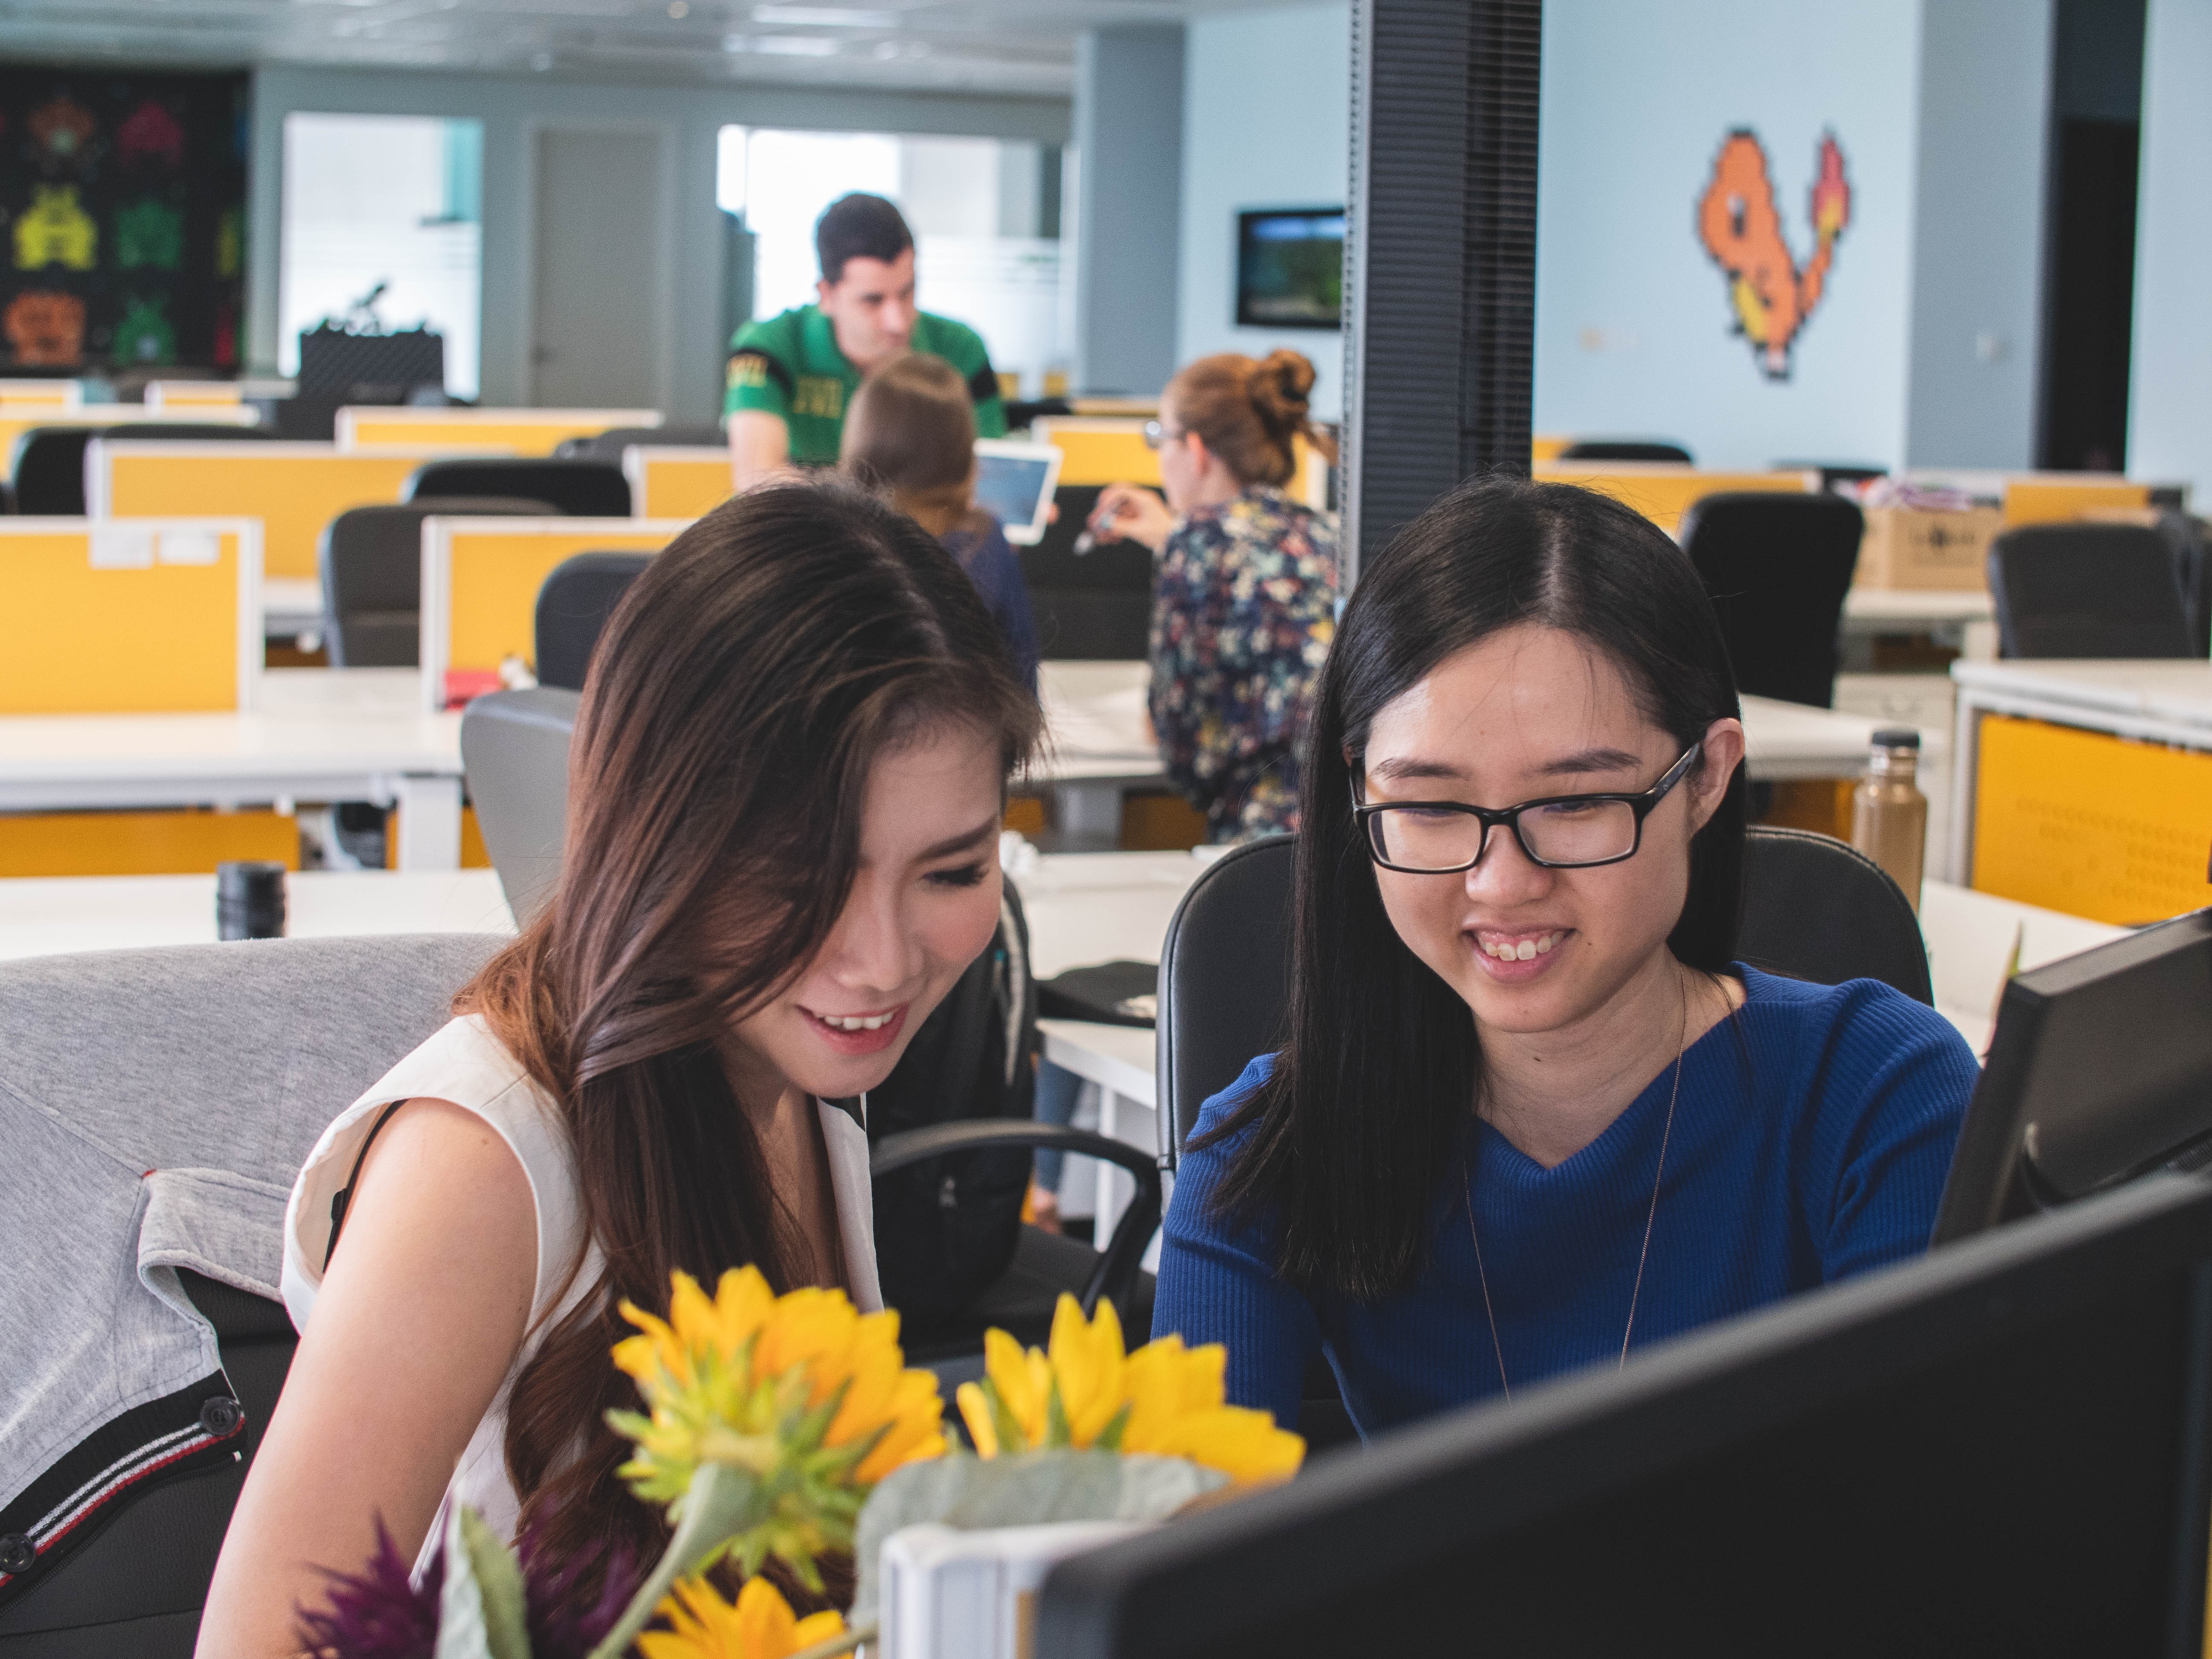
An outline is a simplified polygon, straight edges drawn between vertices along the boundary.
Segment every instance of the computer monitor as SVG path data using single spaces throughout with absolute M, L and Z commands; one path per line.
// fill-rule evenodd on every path
M 1056 446 L 1004 440 L 976 440 L 976 476 L 973 493 L 975 503 L 998 520 L 1009 544 L 1032 546 L 1042 538 L 1048 519 L 1063 455 Z
M 1933 1238 L 1944 1243 L 2126 1181 L 2179 1159 L 2186 1167 L 2212 1155 L 2212 909 L 2188 915 L 2015 976 L 2005 988 L 1984 1073 L 1973 1095 L 1939 1211 Z
M 1236 322 L 1238 325 L 1279 329 L 1335 330 L 1341 327 L 1343 258 L 1346 216 L 1341 206 L 1242 212 L 1238 216 Z
M 1059 1565 L 1042 1591 L 1035 1651 L 1060 1659 L 1299 1659 L 1375 1654 L 1817 1656 L 2200 1654 L 2203 1644 L 2212 1371 L 2212 1184 L 2167 1174 L 1643 1351 L 1621 1369 L 1592 1369 L 1322 1457 L 1299 1479 Z

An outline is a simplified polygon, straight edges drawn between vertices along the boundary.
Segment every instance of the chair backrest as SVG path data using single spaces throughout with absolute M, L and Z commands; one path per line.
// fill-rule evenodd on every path
M 1207 868 L 1189 888 L 1169 927 L 1160 965 L 1156 1063 L 1163 1151 L 1173 1164 L 1206 1100 L 1230 1085 L 1252 1058 L 1280 1046 L 1289 986 L 1294 838 L 1273 836 L 1237 847 Z M 1875 978 L 1924 1004 L 1933 1003 L 1929 965 L 1917 918 L 1901 890 L 1879 866 L 1844 842 L 1804 831 L 1753 825 L 1747 836 L 1740 959 L 1767 971 L 1827 985 L 1857 978 Z
M 1073 550 L 1102 490 L 1096 485 L 1060 485 L 1054 492 L 1058 517 L 1036 544 L 1017 550 L 1036 623 L 1042 656 L 1048 660 L 1136 660 L 1147 657 L 1152 592 L 1152 555 L 1140 544 L 1126 539 L 1102 542 L 1080 555 Z
M 71 1341 L 145 1338 L 154 1321 L 172 1321 L 141 1283 L 146 1271 L 172 1271 L 217 1331 L 220 1363 L 245 1415 L 241 1459 L 167 1471 L 121 1488 L 54 1547 L 0 1606 L 0 1650 L 73 1659 L 126 1652 L 147 1659 L 189 1659 L 212 1569 L 234 1503 L 282 1386 L 295 1339 L 277 1303 L 283 1194 L 328 1121 L 449 1018 L 450 1000 L 500 942 L 478 934 L 287 940 L 116 951 L 0 963 L 0 1110 L 29 1115 L 6 1130 L 8 1181 L 66 1182 L 76 1170 L 118 1159 L 188 1185 L 200 1224 L 185 1233 L 159 1221 L 164 1193 L 113 1207 L 87 1202 L 67 1238 L 15 1234 L 25 1210 L 0 1204 L 0 1249 L 18 1266 L 59 1250 L 113 1252 L 99 1282 L 113 1287 L 112 1305 L 58 1308 L 58 1279 L 38 1271 L 0 1273 L 0 1328 L 27 1332 L 63 1320 Z M 270 1292 L 261 1297 L 194 1273 L 194 1260 Z M 118 1378 L 145 1358 L 139 1348 L 116 1365 Z
M 1255 1056 L 1277 1047 L 1282 1039 L 1290 975 L 1294 837 L 1275 835 L 1233 848 L 1203 871 L 1178 906 L 1164 942 L 1158 982 L 1156 1067 L 1162 1151 L 1172 1169 L 1206 1100 L 1230 1085 Z
M 381 504 L 349 509 L 331 521 L 322 532 L 319 550 L 326 642 L 334 667 L 418 665 L 422 521 L 430 515 L 553 516 L 555 510 L 541 500 L 496 497 L 432 498 L 419 504 Z
M 2139 526 L 2099 523 L 2062 523 L 2024 526 L 1997 536 L 1988 554 L 1988 583 L 1996 610 L 2001 655 L 2009 658 L 2184 658 L 2204 653 L 2194 647 L 2172 553 L 2156 531 Z
M 2212 529 L 2205 520 L 2177 509 L 2168 508 L 2160 511 L 2154 529 L 2172 557 L 2176 582 L 2182 597 L 2193 656 L 2205 656 L 2212 647 L 2212 544 L 2207 543 Z
M 1685 447 L 1670 441 L 1600 439 L 1577 441 L 1567 445 L 1556 458 L 1561 460 L 1625 462 L 1692 465 L 1692 455 Z
M 1925 944 L 1913 906 L 1896 883 L 1875 862 L 1843 841 L 1805 830 L 1754 824 L 1747 834 L 1742 909 L 1737 956 L 1750 965 L 1790 977 L 1829 985 L 1866 977 L 1883 981 L 1921 1003 L 1933 1006 L 1933 991 Z
M 619 465 L 624 448 L 635 446 L 678 447 L 722 447 L 727 441 L 719 424 L 669 424 L 656 428 L 617 427 L 599 434 L 564 439 L 553 451 L 555 459 L 610 460 Z
M 403 499 L 411 501 L 439 496 L 519 496 L 544 501 L 566 516 L 626 518 L 631 515 L 631 492 L 617 460 L 523 457 L 516 458 L 461 458 L 425 463 L 410 479 Z
M 525 922 L 551 895 L 559 877 L 564 833 L 568 753 L 580 696 L 573 690 L 542 686 L 530 690 L 498 691 L 471 701 L 463 716 L 460 739 L 467 787 L 485 844 L 517 922 Z
M 1729 492 L 1705 496 L 1691 505 L 1677 532 L 1713 603 L 1741 692 L 1824 708 L 1832 707 L 1841 611 L 1853 578 L 1864 526 L 1858 506 L 1837 495 Z
M 653 555 L 623 551 L 586 551 L 567 558 L 547 576 L 538 595 L 534 623 L 534 660 L 539 685 L 581 691 L 594 645 L 606 622 L 632 581 L 646 568 Z

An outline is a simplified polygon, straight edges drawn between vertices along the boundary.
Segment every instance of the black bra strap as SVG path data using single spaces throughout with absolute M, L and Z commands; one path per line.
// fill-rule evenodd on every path
M 335 1249 L 347 1210 L 368 1152 L 375 1138 L 391 1118 L 405 1102 L 395 1101 L 387 1104 L 379 1115 L 361 1146 L 348 1181 L 334 1195 L 331 1207 L 331 1228 L 323 1267 L 325 1272 Z

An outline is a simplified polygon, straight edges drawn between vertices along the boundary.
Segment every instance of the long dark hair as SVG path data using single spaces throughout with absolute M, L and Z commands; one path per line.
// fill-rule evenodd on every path
M 477 1013 L 561 1108 L 574 1156 L 585 1222 L 605 1262 L 604 1279 L 547 1333 L 511 1392 L 504 1451 L 528 1529 L 556 1559 L 588 1559 L 611 1545 L 650 1561 L 666 1540 L 656 1512 L 629 1498 L 613 1473 L 627 1451 L 603 1415 L 636 1399 L 607 1352 L 628 1329 L 614 1311 L 618 1297 L 661 1309 L 675 1268 L 711 1283 L 726 1268 L 750 1262 L 782 1291 L 802 1255 L 789 1208 L 771 1186 L 761 1146 L 717 1060 L 714 1038 L 803 972 L 839 916 L 854 876 L 864 788 L 874 757 L 939 723 L 964 722 L 994 734 L 1009 770 L 1035 746 L 1041 719 L 972 583 L 919 527 L 848 486 L 770 487 L 735 498 L 684 532 L 640 575 L 611 619 L 590 667 L 574 737 L 563 866 L 555 902 L 456 999 L 457 1012 Z
M 1472 481 L 1441 500 L 1400 533 L 1364 574 L 1346 609 L 1321 679 L 1303 778 L 1288 1039 L 1269 1079 L 1214 1138 L 1251 1131 L 1216 1194 L 1218 1206 L 1244 1219 L 1280 1218 L 1280 1273 L 1298 1286 L 1369 1298 L 1407 1286 L 1424 1264 L 1424 1232 L 1440 1170 L 1452 1166 L 1481 1066 L 1478 1035 L 1466 1003 L 1401 940 L 1383 908 L 1369 854 L 1352 817 L 1352 787 L 1375 717 L 1447 659 L 1503 629 L 1533 623 L 1574 633 L 1617 665 L 1648 717 L 1684 749 L 1739 707 L 1729 662 L 1711 605 L 1687 557 L 1648 520 L 1607 498 L 1577 488 L 1498 477 Z M 1736 949 L 1745 821 L 1744 781 L 1739 768 L 1714 815 L 1692 841 L 1687 896 L 1668 945 L 1683 963 L 1713 973 L 1725 968 Z

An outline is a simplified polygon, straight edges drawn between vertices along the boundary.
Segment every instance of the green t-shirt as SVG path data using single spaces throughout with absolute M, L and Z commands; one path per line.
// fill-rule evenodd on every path
M 746 324 L 732 339 L 727 373 L 726 412 L 756 410 L 775 414 L 787 422 L 791 459 L 803 465 L 835 464 L 839 455 L 844 411 L 862 376 L 837 347 L 832 322 L 816 306 L 809 305 Z M 981 336 L 963 323 L 925 313 L 917 314 L 910 344 L 913 350 L 940 357 L 964 376 L 973 398 L 978 436 L 1003 437 L 1007 428 L 999 386 Z

